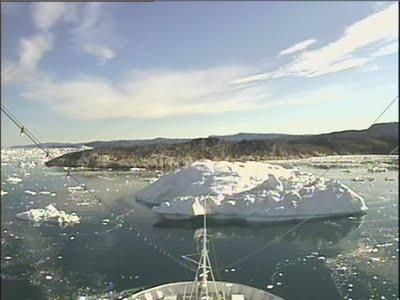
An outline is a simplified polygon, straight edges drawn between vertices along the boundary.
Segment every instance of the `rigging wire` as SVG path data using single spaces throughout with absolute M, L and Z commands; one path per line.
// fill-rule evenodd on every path
M 33 133 L 28 130 L 15 118 L 11 112 L 2 105 L 1 104 L 1 109 L 6 116 L 20 129 L 21 134 L 25 133 L 27 136 L 36 146 L 44 151 L 47 157 L 54 158 L 50 151 L 33 135 Z M 300 222 L 277 238 L 258 249 L 245 256 L 244 256 L 229 264 L 222 267 L 215 269 L 218 271 L 244 261 L 249 258 L 264 250 L 270 246 L 278 240 L 279 240 L 305 223 L 313 217 L 310 216 Z M 178 264 L 186 269 L 187 268 L 186 264 L 185 264 L 171 255 L 166 251 L 156 246 L 153 248 L 158 249 L 161 254 L 166 254 L 167 257 L 174 261 Z M 71 178 L 81 186 L 94 197 L 101 203 L 103 202 L 97 195 L 93 193 L 89 190 L 87 190 L 86 185 L 83 184 L 73 176 L 72 177 L 71 173 L 63 168 L 67 173 Z M 398 98 L 397 95 L 385 108 L 378 116 L 373 122 L 370 126 L 376 123 L 382 116 L 393 104 Z M 324 176 L 330 169 L 328 169 L 319 176 L 320 177 Z M 391 154 L 398 149 L 398 145 L 397 147 L 389 153 Z M 155 243 L 150 241 L 148 244 L 152 246 L 153 244 L 156 245 Z M 146 236 L 144 239 L 145 241 L 149 240 Z M 140 233 L 136 231 L 138 236 L 140 236 Z M 316 182 L 311 183 L 315 184 Z
M 372 122 L 371 126 L 377 122 L 381 117 L 391 106 L 398 98 L 398 94 L 387 106 L 376 119 Z
M 40 149 L 45 153 L 46 157 L 52 159 L 57 158 L 51 152 L 30 130 L 25 127 L 23 123 L 18 120 L 2 103 L 0 106 L 1 110 L 8 118 L 13 123 L 19 128 L 21 135 L 25 135 Z M 156 243 L 147 236 L 139 231 L 132 225 L 131 230 L 135 232 L 137 237 L 141 237 L 144 242 L 155 250 L 162 255 L 166 256 L 171 260 L 184 268 L 192 271 L 192 269 L 187 266 L 181 261 L 175 257 L 166 250 L 157 245 Z M 84 191 L 91 195 L 92 197 L 98 201 L 99 205 L 103 205 L 109 209 L 113 215 L 115 210 L 104 201 L 95 193 L 91 190 L 87 188 L 86 184 L 82 183 L 79 179 L 66 168 L 61 169 L 66 173 L 66 177 L 71 179 L 80 186 L 83 187 Z M 133 213 L 134 209 L 131 209 L 126 212 L 117 216 L 115 220 L 119 221 Z M 107 230 L 101 234 L 96 235 L 98 236 L 103 235 L 121 227 L 120 222 L 114 228 Z
M 292 232 L 308 221 L 312 218 L 312 216 L 308 216 L 310 217 L 304 219 L 300 222 L 296 224 L 296 225 L 273 240 L 267 243 L 263 246 L 248 254 L 238 259 L 233 262 L 223 266 L 218 269 L 219 270 L 227 268 L 242 262 L 253 256 L 266 249 L 276 242 L 282 239 L 283 237 Z M 396 96 L 383 111 L 378 116 L 370 126 L 370 127 L 376 123 L 382 116 L 393 104 L 398 98 L 398 96 Z M 390 152 L 389 155 L 393 154 L 398 148 L 398 146 Z M 330 169 L 326 169 L 326 170 L 323 174 L 319 176 L 320 177 L 324 176 Z M 314 181 L 313 181 L 311 185 L 315 184 L 319 179 L 320 178 L 318 178 Z M 308 186 L 310 185 L 306 185 L 304 187 Z

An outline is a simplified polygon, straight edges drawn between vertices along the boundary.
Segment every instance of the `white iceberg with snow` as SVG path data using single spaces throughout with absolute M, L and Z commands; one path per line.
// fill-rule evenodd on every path
M 234 162 L 202 160 L 164 176 L 137 193 L 137 199 L 154 205 L 153 210 L 167 218 L 176 219 L 184 219 L 204 214 L 204 197 L 207 197 L 207 214 L 216 219 L 244 219 L 250 221 L 275 221 L 350 215 L 364 213 L 367 209 L 363 199 L 349 188 L 338 181 L 321 178 L 317 178 L 311 174 L 301 172 L 295 168 L 287 169 L 277 165 L 259 162 Z
M 80 223 L 80 218 L 74 213 L 69 214 L 64 211 L 58 209 L 50 204 L 44 208 L 46 209 L 31 209 L 25 212 L 20 213 L 15 216 L 18 218 L 24 220 L 39 222 L 48 222 L 57 223 L 61 226 L 68 225 L 72 225 Z

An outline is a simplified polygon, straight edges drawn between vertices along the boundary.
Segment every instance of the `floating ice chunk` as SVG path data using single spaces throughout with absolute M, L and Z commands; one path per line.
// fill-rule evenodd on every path
M 30 195 L 35 196 L 38 194 L 34 191 L 29 190 L 25 190 L 25 194 L 29 194 Z
M 22 182 L 22 179 L 18 177 L 9 177 L 5 180 L 8 182 L 12 184 L 16 184 Z
M 8 195 L 7 194 L 9 193 L 6 191 L 1 190 L 1 195 L 0 193 L 1 197 Z
M 83 187 L 81 186 L 72 186 L 74 187 L 69 187 L 67 188 L 69 192 L 70 191 L 76 191 L 83 190 Z
M 74 213 L 69 214 L 64 211 L 59 210 L 51 204 L 44 209 L 31 209 L 25 212 L 20 213 L 15 216 L 19 219 L 32 221 L 39 222 L 46 222 L 57 223 L 61 226 L 66 225 L 72 225 L 80 223 L 80 218 Z
M 130 167 L 130 171 L 136 172 L 145 170 L 145 168 L 132 167 L 131 169 Z
M 354 177 L 356 178 L 352 178 L 351 180 L 357 182 L 361 182 L 370 181 L 370 182 L 374 180 L 374 178 L 370 177 Z
M 376 166 L 372 168 L 368 169 L 368 172 L 377 173 L 386 172 L 389 170 L 385 167 L 381 166 L 377 165 L 379 166 Z
M 267 289 L 272 289 L 274 287 L 273 284 L 269 284 L 265 287 L 267 287 Z
M 317 178 L 311 174 L 302 172 L 295 169 L 287 170 L 280 166 L 257 162 L 238 163 L 230 162 L 214 162 L 206 160 L 202 160 L 162 177 L 157 181 L 137 193 L 136 197 L 140 200 L 156 205 L 153 210 L 167 218 L 174 219 L 187 219 L 204 214 L 204 199 L 207 199 L 207 214 L 216 219 L 243 219 L 256 222 L 296 220 L 307 218 L 317 218 L 337 216 L 346 216 L 364 213 L 367 209 L 363 199 L 348 187 L 336 180 L 329 180 L 322 178 Z
M 200 160 L 186 167 L 161 177 L 155 182 L 136 194 L 137 199 L 154 204 L 159 204 L 164 201 L 168 201 L 178 197 L 209 195 L 215 196 L 222 195 L 232 195 L 249 190 L 266 181 L 272 186 L 280 187 L 279 182 L 282 178 L 287 178 L 293 175 L 293 171 L 285 169 L 279 166 L 258 162 L 245 162 L 247 163 L 221 161 L 217 162 L 209 160 Z

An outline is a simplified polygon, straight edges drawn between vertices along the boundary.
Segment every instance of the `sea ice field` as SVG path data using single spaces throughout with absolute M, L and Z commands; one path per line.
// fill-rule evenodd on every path
M 202 223 L 164 220 L 149 206 L 135 200 L 137 194 L 157 179 L 162 174 L 145 170 L 132 169 L 127 171 L 107 170 L 70 170 L 86 186 L 87 191 L 78 185 L 59 168 L 46 168 L 43 164 L 46 159 L 38 149 L 2 149 L 1 162 L 1 263 L 2 299 L 75 299 L 88 296 L 115 295 L 124 290 L 142 288 L 169 282 L 193 279 L 194 273 L 183 267 L 182 255 L 195 252 Z M 303 172 L 338 180 L 363 198 L 368 209 L 366 215 L 305 222 L 299 226 L 294 223 L 269 224 L 217 223 L 210 222 L 211 256 L 217 279 L 241 283 L 264 289 L 287 299 L 398 299 L 398 156 L 335 156 L 331 157 L 267 162 L 290 168 L 295 167 Z M 16 218 L 17 214 L 34 209 L 44 209 L 50 204 L 60 211 L 78 216 L 80 222 L 66 226 L 57 222 L 23 220 Z M 72 149 L 53 149 L 56 156 Z

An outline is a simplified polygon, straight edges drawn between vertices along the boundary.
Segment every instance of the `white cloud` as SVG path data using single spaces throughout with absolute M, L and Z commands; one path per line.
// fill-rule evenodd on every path
M 362 66 L 363 65 L 370 61 L 370 59 L 368 58 L 364 58 L 360 57 L 362 58 L 351 58 L 345 59 L 341 61 L 332 63 L 328 65 L 323 68 L 316 70 L 312 73 L 306 74 L 304 75 L 308 77 L 313 77 L 320 76 L 326 74 L 333 73 Z
M 102 65 L 107 61 L 116 57 L 116 52 L 107 43 L 111 38 L 113 34 L 112 29 L 112 23 L 108 17 L 104 14 L 103 5 L 102 3 L 91 2 L 86 4 L 69 3 L 65 2 L 39 2 L 33 4 L 32 17 L 36 28 L 45 31 L 50 31 L 58 22 L 65 22 L 71 25 L 70 28 L 75 46 L 85 53 L 97 57 Z
M 102 64 L 111 59 L 115 58 L 117 54 L 115 51 L 109 44 L 115 34 L 112 21 L 109 16 L 104 14 L 103 3 L 90 2 L 85 5 L 81 12 L 79 24 L 73 28 L 72 32 L 75 40 L 75 44 L 83 51 L 98 58 L 100 63 Z
M 280 51 L 279 55 L 282 55 L 291 54 L 305 49 L 316 42 L 316 40 L 314 39 L 310 39 L 297 43 L 294 45 L 288 48 L 281 51 Z
M 134 72 L 125 80 L 114 83 L 103 78 L 93 77 L 84 77 L 72 80 L 60 81 L 49 79 L 41 79 L 30 84 L 23 95 L 26 98 L 40 102 L 55 110 L 74 118 L 90 120 L 95 119 L 124 117 L 145 118 L 153 118 L 184 115 L 189 114 L 216 113 L 257 109 L 266 105 L 269 94 L 261 87 L 234 88 L 228 83 L 234 78 L 243 73 L 242 67 L 219 67 L 218 68 L 190 71 L 162 71 Z
M 391 43 L 384 46 L 373 52 L 373 53 L 370 55 L 375 57 L 388 55 L 397 53 L 399 48 L 398 41 Z
M 74 4 L 61 2 L 37 2 L 33 4 L 33 9 L 32 13 L 33 21 L 35 25 L 38 29 L 44 30 L 48 30 L 52 28 L 57 22 L 62 21 L 70 21 L 74 20 L 75 14 L 74 8 L 75 8 Z
M 380 70 L 380 67 L 376 64 L 367 64 L 363 66 L 360 70 L 360 71 L 365 72 L 372 72 Z
M 317 49 L 304 52 L 292 61 L 277 70 L 237 79 L 232 83 L 245 83 L 290 75 L 312 77 L 342 71 L 351 68 L 355 68 L 371 61 L 373 57 L 378 56 L 372 54 L 364 56 L 356 56 L 357 51 L 379 42 L 398 40 L 398 24 L 399 20 L 398 11 L 398 4 L 396 3 L 353 24 L 346 29 L 342 37 L 337 40 Z
M 302 105 L 319 103 L 323 102 L 351 100 L 352 95 L 349 95 L 349 90 L 352 90 L 352 86 L 336 85 L 329 86 L 325 86 L 320 88 L 293 93 L 276 100 L 275 105 L 287 105 L 289 104 L 294 105 Z
M 104 64 L 107 60 L 115 58 L 116 54 L 113 50 L 107 47 L 95 44 L 88 44 L 84 45 L 83 49 L 86 53 L 90 54 L 99 58 L 101 64 Z
M 37 70 L 39 63 L 45 54 L 53 49 L 53 36 L 48 33 L 43 34 L 38 34 L 33 36 L 29 38 L 20 38 L 18 61 L 16 62 L 6 62 L 2 70 L 2 79 L 6 83 L 11 82 L 15 83 L 22 82 L 26 80 L 31 78 Z

